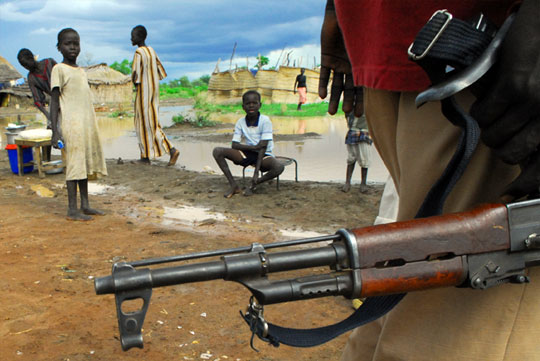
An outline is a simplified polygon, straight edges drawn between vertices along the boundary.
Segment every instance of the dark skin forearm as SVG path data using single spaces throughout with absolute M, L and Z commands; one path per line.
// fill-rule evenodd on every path
M 59 102 L 60 92 L 58 87 L 54 87 L 51 93 L 51 98 L 50 111 L 52 131 L 52 143 L 55 148 L 59 139 L 60 141 L 61 139 L 60 133 L 58 127 L 58 119 L 60 107 L 59 106 Z
M 260 167 L 261 169 L 262 160 L 264 157 L 266 148 L 264 147 L 265 148 L 260 148 L 258 152 L 259 152 L 254 174 L 252 178 L 252 187 L 255 187 L 259 175 Z
M 269 141 L 267 140 L 261 140 L 258 144 L 253 146 L 249 145 L 242 144 L 238 142 L 233 142 L 232 147 L 233 149 L 259 152 L 255 171 L 252 180 L 252 186 L 256 186 L 255 185 L 257 181 L 261 164 Z
M 237 150 L 256 151 L 260 150 L 261 149 L 266 149 L 267 146 L 269 141 L 267 140 L 262 140 L 256 145 L 248 145 L 237 142 L 232 142 L 232 148 Z
M 47 119 L 50 119 L 50 114 L 47 110 L 46 107 L 42 104 L 38 104 L 40 105 L 36 105 L 39 110 L 44 114 Z

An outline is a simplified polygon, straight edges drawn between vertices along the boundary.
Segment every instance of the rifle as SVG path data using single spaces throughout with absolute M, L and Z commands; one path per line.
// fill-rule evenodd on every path
M 121 344 L 124 351 L 134 347 L 144 347 L 141 330 L 153 288 L 188 283 L 222 279 L 243 284 L 252 294 L 247 315 L 267 325 L 262 316 L 263 305 L 338 295 L 350 298 L 361 298 L 451 286 L 468 287 L 481 290 L 505 283 L 529 283 L 526 268 L 540 265 L 540 200 L 530 200 L 506 205 L 494 204 L 481 206 L 471 211 L 423 218 L 350 230 L 341 229 L 332 235 L 266 244 L 255 243 L 251 246 L 113 264 L 112 275 L 95 279 L 96 294 L 115 294 Z M 268 279 L 268 274 L 323 266 L 329 266 L 331 272 L 296 278 Z M 218 256 L 217 260 L 151 269 L 142 267 Z M 122 312 L 122 302 L 134 299 L 143 299 L 141 308 L 133 312 Z M 267 252 L 271 249 L 303 245 L 324 242 L 320 247 L 296 249 L 278 252 Z

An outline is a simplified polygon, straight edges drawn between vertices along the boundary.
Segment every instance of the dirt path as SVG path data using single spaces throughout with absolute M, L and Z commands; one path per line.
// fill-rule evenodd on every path
M 64 174 L 50 175 L 40 180 L 35 172 L 20 178 L 10 172 L 6 151 L 2 151 L 0 157 L 0 261 L 2 276 L 0 286 L 4 293 L 0 326 L 1 358 L 5 360 L 239 360 L 337 360 L 348 335 L 316 348 L 298 349 L 282 346 L 277 349 L 256 341 L 260 354 L 249 348 L 250 333 L 237 313 L 248 305 L 249 293 L 241 285 L 219 281 L 155 289 L 144 327 L 145 348 L 121 352 L 113 296 L 95 296 L 92 278 L 110 274 L 112 262 L 243 246 L 256 242 L 267 243 L 286 239 L 281 230 L 309 231 L 330 234 L 343 227 L 352 228 L 370 224 L 375 217 L 382 188 L 372 188 L 368 195 L 360 194 L 355 186 L 349 194 L 342 193 L 338 184 L 283 181 L 278 192 L 274 183 L 262 186 L 253 197 L 236 196 L 228 200 L 223 197 L 227 184 L 222 176 L 185 171 L 180 168 L 169 168 L 159 160 L 148 166 L 125 160 L 107 160 L 109 176 L 95 183 L 106 188 L 104 193 L 90 196 L 91 205 L 106 211 L 107 215 L 88 222 L 72 222 L 65 219 L 67 200 Z M 342 298 L 329 298 L 266 307 L 265 315 L 270 322 L 295 327 L 311 327 L 341 320 L 351 312 L 350 302 Z M 168 216 L 168 210 L 184 206 L 204 207 L 225 216 L 223 220 L 208 219 L 191 222 Z M 38 196 L 50 192 L 52 197 Z

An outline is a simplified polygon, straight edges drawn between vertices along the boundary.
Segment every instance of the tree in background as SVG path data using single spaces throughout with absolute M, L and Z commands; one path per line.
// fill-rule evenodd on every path
M 211 76 L 209 75 L 202 75 L 199 79 L 199 80 L 208 85 L 211 78 Z
M 188 77 L 186 76 L 182 76 L 179 80 L 180 86 L 184 87 L 185 88 L 191 88 L 192 86 L 192 85 Z
M 124 59 L 121 63 L 119 63 L 116 61 L 110 65 L 110 69 L 111 68 L 120 72 L 127 75 L 131 74 L 132 62 L 131 63 L 128 59 Z
M 209 83 L 210 77 L 211 79 L 210 75 L 204 75 L 199 78 L 192 81 L 191 83 L 193 87 L 200 87 L 207 86 Z
M 187 76 L 183 76 L 177 79 L 173 79 L 168 82 L 161 85 L 160 88 L 160 97 L 167 98 L 191 98 L 202 92 L 208 91 L 208 84 L 210 79 L 210 75 L 204 75 L 192 81 L 191 82 Z
M 260 55 L 257 57 L 258 61 L 257 65 L 255 67 L 259 70 L 263 68 L 263 67 L 269 63 L 269 61 L 268 57 L 262 56 Z

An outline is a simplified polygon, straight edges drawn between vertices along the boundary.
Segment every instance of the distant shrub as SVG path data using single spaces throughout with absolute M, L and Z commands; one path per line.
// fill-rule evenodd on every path
M 116 61 L 110 65 L 110 69 L 111 68 L 120 72 L 127 75 L 131 74 L 132 67 L 132 63 L 128 59 L 124 59 L 120 64 Z

